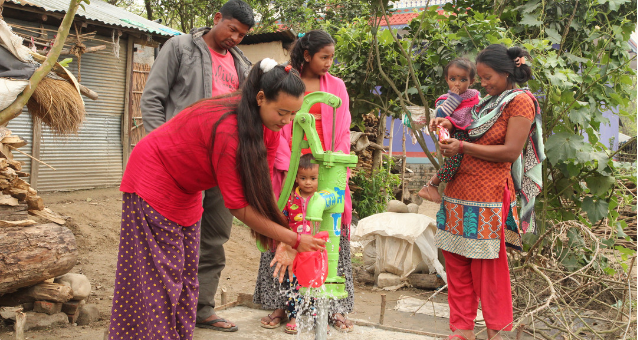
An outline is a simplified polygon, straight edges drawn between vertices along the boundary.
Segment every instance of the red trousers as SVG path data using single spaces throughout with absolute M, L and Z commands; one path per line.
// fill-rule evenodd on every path
M 512 329 L 513 317 L 511 286 L 505 243 L 503 232 L 508 212 L 510 191 L 506 189 L 504 194 L 501 242 L 499 257 L 495 259 L 473 259 L 443 250 L 448 284 L 448 299 L 450 310 L 450 328 L 453 332 L 457 329 L 466 330 L 473 330 L 479 301 L 480 299 L 484 319 L 488 329 L 509 331 Z

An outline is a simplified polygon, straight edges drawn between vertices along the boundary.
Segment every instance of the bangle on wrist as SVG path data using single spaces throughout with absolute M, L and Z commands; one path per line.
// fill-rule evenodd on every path
M 460 141 L 459 150 L 459 154 L 463 154 L 464 153 L 463 148 L 463 141 Z
M 294 246 L 292 248 L 296 250 L 298 247 L 300 243 L 301 239 L 301 233 L 297 233 L 297 237 L 296 242 Z

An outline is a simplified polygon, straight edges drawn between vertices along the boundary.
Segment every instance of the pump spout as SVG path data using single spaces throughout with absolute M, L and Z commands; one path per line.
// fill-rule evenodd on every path
M 339 197 L 334 191 L 330 190 L 322 190 L 322 191 L 314 193 L 309 201 L 306 213 L 306 218 L 308 221 L 319 222 L 323 221 L 323 217 L 324 212 L 330 210 L 337 204 Z

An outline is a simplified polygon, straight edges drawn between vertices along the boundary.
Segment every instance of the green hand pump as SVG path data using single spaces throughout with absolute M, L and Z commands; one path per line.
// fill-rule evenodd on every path
M 334 298 L 341 299 L 346 298 L 348 294 L 345 290 L 345 279 L 337 275 L 337 271 L 339 255 L 339 245 L 341 229 L 341 217 L 344 211 L 345 193 L 347 178 L 347 168 L 356 166 L 359 158 L 355 155 L 345 154 L 340 151 L 334 152 L 336 110 L 342 103 L 340 97 L 324 92 L 318 91 L 306 95 L 301 108 L 294 119 L 292 133 L 292 146 L 289 170 L 278 201 L 278 206 L 280 210 L 284 208 L 291 192 L 297 173 L 301 150 L 309 147 L 319 167 L 318 190 L 309 200 L 306 215 L 307 220 L 313 222 L 320 222 L 319 231 L 327 231 L 330 236 L 326 245 L 328 257 L 328 275 L 323 288 L 314 289 L 310 291 L 301 289 L 303 294 L 319 298 Z M 315 120 L 313 115 L 308 112 L 315 103 L 323 103 L 333 107 L 333 121 L 331 150 L 324 151 L 315 127 Z M 307 140 L 303 140 L 304 134 Z

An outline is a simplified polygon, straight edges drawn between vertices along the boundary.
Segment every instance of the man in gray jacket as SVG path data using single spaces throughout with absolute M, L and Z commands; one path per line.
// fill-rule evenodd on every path
M 185 108 L 201 99 L 232 92 L 238 89 L 250 70 L 251 63 L 237 47 L 250 28 L 255 24 L 251 6 L 240 0 L 229 0 L 214 17 L 214 27 L 195 28 L 188 34 L 172 38 L 165 43 L 153 65 L 141 99 L 141 108 L 144 126 L 147 132 L 151 132 L 176 115 Z M 225 206 L 219 188 L 215 188 L 205 191 L 203 205 L 204 211 L 201 223 L 201 235 L 198 277 L 200 284 L 196 326 L 224 331 L 237 331 L 237 326 L 217 316 L 214 311 L 215 303 L 215 296 L 221 272 L 225 266 L 225 255 L 223 245 L 230 237 L 233 217 Z

